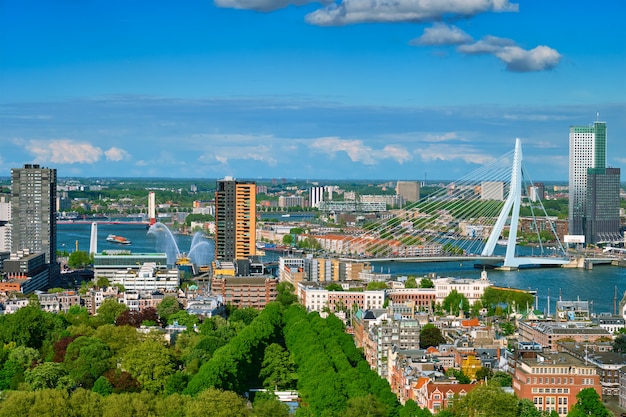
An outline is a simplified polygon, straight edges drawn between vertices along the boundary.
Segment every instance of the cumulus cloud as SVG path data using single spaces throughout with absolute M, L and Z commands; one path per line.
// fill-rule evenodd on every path
M 506 38 L 502 38 L 494 36 L 488 35 L 483 38 L 483 39 L 473 43 L 469 43 L 464 45 L 461 45 L 456 49 L 460 52 L 466 54 L 494 54 L 500 51 L 505 47 L 515 45 L 515 41 Z
M 119 161 L 125 160 L 130 158 L 130 154 L 126 151 L 123 149 L 115 147 L 113 147 L 108 150 L 104 152 L 104 154 L 107 160 L 118 162 Z
M 410 41 L 409 44 L 413 46 L 432 46 L 465 44 L 470 42 L 474 39 L 468 34 L 459 28 L 455 26 L 448 25 L 443 23 L 437 23 L 433 26 L 425 29 L 423 35 Z
M 527 72 L 549 70 L 557 66 L 562 56 L 556 50 L 544 45 L 540 45 L 528 51 L 516 46 L 511 46 L 505 47 L 500 51 L 494 54 L 505 63 L 507 70 L 515 72 Z
M 420 0 L 343 0 L 338 3 L 332 3 L 307 15 L 305 20 L 311 24 L 322 26 L 338 26 L 350 24 L 381 22 L 424 22 L 439 21 L 445 18 L 462 17 L 471 17 L 481 13 L 490 12 L 518 12 L 518 4 L 511 3 L 507 0 L 452 0 L 442 1 Z
M 396 145 L 386 145 L 383 149 L 381 153 L 381 158 L 388 158 L 396 160 L 398 163 L 402 164 L 411 160 L 412 160 L 412 157 L 408 150 L 403 147 Z
M 419 148 L 414 151 L 424 162 L 437 161 L 444 161 L 461 160 L 467 163 L 473 163 L 482 165 L 493 161 L 495 158 L 487 154 L 483 151 L 470 146 L 454 146 L 446 144 L 439 144 L 435 145 L 431 145 L 425 148 Z
M 291 5 L 300 6 L 312 3 L 330 4 L 333 0 L 215 0 L 215 5 L 219 7 L 239 9 L 246 9 L 264 12 L 268 12 L 287 7 Z
M 333 157 L 339 152 L 345 152 L 353 162 L 359 162 L 368 165 L 375 165 L 376 162 L 372 156 L 372 148 L 368 146 L 364 145 L 363 141 L 359 140 L 345 140 L 334 137 L 316 138 L 309 146 L 313 149 L 320 152 L 325 153 Z
M 457 46 L 458 51 L 465 54 L 492 54 L 506 64 L 506 70 L 514 72 L 528 72 L 550 70 L 557 66 L 561 58 L 561 54 L 556 50 L 544 45 L 538 46 L 530 50 L 526 50 L 518 46 L 513 40 L 492 36 L 488 36 L 474 43 Z
M 392 159 L 396 161 L 400 164 L 412 160 L 412 156 L 408 150 L 402 146 L 393 144 L 389 144 L 380 149 L 375 149 L 370 146 L 364 144 L 363 140 L 353 140 L 341 139 L 337 137 L 324 137 L 313 140 L 309 145 L 310 148 L 318 152 L 324 153 L 333 158 L 340 152 L 346 153 L 352 162 L 357 162 L 366 165 L 375 165 L 378 163 L 377 159 Z
M 208 163 L 216 161 L 220 164 L 227 165 L 230 161 L 239 160 L 251 160 L 263 162 L 270 166 L 275 166 L 279 163 L 276 155 L 283 153 L 285 149 L 281 148 L 279 153 L 277 149 L 281 142 L 280 140 L 272 135 L 223 134 L 198 134 L 191 137 L 195 141 L 200 138 L 207 146 L 208 152 L 200 156 L 199 160 Z M 293 149 L 292 144 L 287 147 Z
M 102 149 L 86 142 L 79 142 L 68 139 L 59 139 L 55 140 L 32 140 L 27 143 L 26 150 L 35 156 L 36 162 L 43 163 L 71 164 L 78 163 L 95 163 L 102 157 L 103 153 Z

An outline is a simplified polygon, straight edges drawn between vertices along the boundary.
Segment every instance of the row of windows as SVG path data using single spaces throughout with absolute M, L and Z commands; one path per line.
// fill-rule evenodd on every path
M 557 401 L 556 397 L 551 396 L 549 397 L 545 397 L 545 403 L 547 406 L 550 405 L 556 405 L 556 401 Z M 533 397 L 533 402 L 535 405 L 539 405 L 544 404 L 544 397 Z M 567 405 L 568 403 L 568 398 L 566 397 L 558 397 L 558 404 L 561 405 Z
M 592 375 L 596 374 L 595 369 L 591 368 L 576 368 L 568 367 L 570 368 L 560 367 L 556 368 L 542 367 L 532 367 L 532 374 L 571 374 L 588 375 Z
M 537 388 L 536 387 L 532 388 L 532 394 L 541 393 L 551 393 L 556 394 L 554 393 L 563 394 L 569 394 L 570 389 L 568 388 Z
M 548 377 L 544 378 L 541 377 L 537 379 L 537 377 L 533 378 L 533 384 L 552 384 L 552 385 L 556 384 L 558 385 L 563 384 L 567 384 L 567 378 L 555 378 L 557 379 L 553 378 L 555 377 L 549 378 Z M 573 384 L 573 378 L 569 378 L 569 384 Z M 527 379 L 527 383 L 530 384 L 530 378 L 528 377 Z

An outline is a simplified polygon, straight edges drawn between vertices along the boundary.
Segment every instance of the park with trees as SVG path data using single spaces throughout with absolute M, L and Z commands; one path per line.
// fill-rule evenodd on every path
M 333 315 L 323 318 L 316 312 L 309 313 L 296 302 L 292 286 L 282 282 L 277 300 L 260 311 L 249 308 L 229 308 L 228 317 L 216 316 L 202 321 L 184 311 L 175 296 L 166 296 L 156 308 L 133 312 L 115 300 L 105 300 L 94 317 L 84 308 L 74 306 L 66 313 L 53 314 L 42 310 L 36 305 L 30 305 L 8 315 L 0 316 L 0 417 L 17 415 L 72 416 L 290 416 L 290 409 L 271 394 L 276 390 L 298 391 L 299 401 L 295 415 L 299 417 L 369 416 L 374 417 L 431 417 L 430 411 L 419 408 L 412 400 L 401 405 L 387 382 L 370 368 L 340 319 Z M 481 383 L 467 395 L 454 401 L 451 407 L 438 413 L 442 417 L 451 416 L 546 417 L 527 400 L 521 400 L 500 388 L 511 384 L 510 376 L 501 372 L 481 374 Z M 574 417 L 585 415 L 609 416 L 595 391 L 582 390 L 570 413 Z M 438 328 L 426 325 L 421 331 L 424 347 L 440 344 L 443 338 Z M 161 327 L 175 322 L 183 325 L 183 330 L 172 343 L 165 342 Z M 460 381 L 466 381 L 461 371 L 452 374 Z M 266 389 L 253 396 L 250 390 Z M 155 330 L 138 332 L 140 326 Z M 463 302 L 453 299 L 450 304 Z

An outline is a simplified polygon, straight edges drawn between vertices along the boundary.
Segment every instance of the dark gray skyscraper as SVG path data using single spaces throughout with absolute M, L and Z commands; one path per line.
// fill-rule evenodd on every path
M 589 243 L 608 242 L 612 242 L 621 241 L 620 232 L 620 219 L 619 215 L 620 201 L 620 168 L 606 168 L 604 169 L 589 169 L 587 175 L 587 197 L 584 227 L 585 237 L 585 241 Z
M 25 164 L 23 168 L 15 168 L 11 170 L 12 190 L 11 202 L 12 224 L 12 242 L 11 249 L 13 253 L 27 249 L 32 253 L 44 253 L 46 264 L 56 264 L 56 241 L 57 237 L 56 224 L 56 190 L 57 184 L 56 169 L 43 168 L 35 164 Z

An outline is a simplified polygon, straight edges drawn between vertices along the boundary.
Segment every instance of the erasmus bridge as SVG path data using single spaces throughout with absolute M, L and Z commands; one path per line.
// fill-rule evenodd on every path
M 467 261 L 478 261 L 506 269 L 534 266 L 561 265 L 569 263 L 565 248 L 559 239 L 553 220 L 548 215 L 540 199 L 530 197 L 526 191 L 534 185 L 524 169 L 521 142 L 518 138 L 513 150 L 423 199 L 392 212 L 392 216 L 366 224 L 362 229 L 347 232 L 347 236 L 329 238 L 322 245 L 347 258 L 366 261 Z M 531 215 L 524 218 L 527 232 L 533 232 L 537 237 L 532 256 L 518 256 L 518 228 L 520 224 L 520 209 L 522 205 Z M 497 245 L 506 245 L 506 254 L 498 256 L 494 254 Z M 542 241 L 542 237 L 551 236 L 549 245 Z

